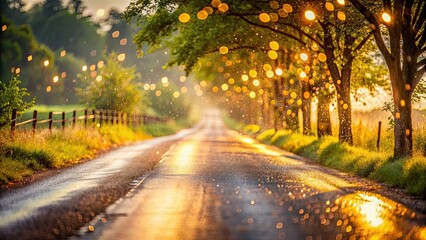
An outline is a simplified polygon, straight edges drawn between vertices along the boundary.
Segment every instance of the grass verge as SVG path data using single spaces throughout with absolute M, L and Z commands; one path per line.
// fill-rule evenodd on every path
M 75 128 L 68 128 L 63 131 L 56 128 L 51 134 L 48 130 L 40 130 L 33 137 L 32 132 L 26 131 L 17 131 L 13 140 L 8 130 L 0 130 L 0 186 L 3 186 L 24 180 L 24 178 L 30 176 L 36 171 L 60 168 L 66 167 L 80 162 L 81 160 L 95 157 L 98 153 L 119 145 L 145 139 L 172 134 L 189 125 L 183 122 L 177 122 L 179 123 L 157 124 L 148 125 L 135 129 L 119 125 L 106 125 L 101 128 L 90 127 L 86 128 L 78 126 Z
M 409 159 L 394 159 L 391 153 L 387 152 L 380 152 L 369 150 L 363 148 L 350 146 L 344 143 L 340 143 L 336 137 L 327 137 L 319 139 L 312 136 L 304 136 L 300 134 L 294 134 L 289 131 L 283 130 L 277 131 L 270 129 L 264 131 L 253 131 L 261 128 L 249 125 L 242 129 L 243 133 L 252 135 L 255 132 L 259 141 L 267 144 L 271 144 L 305 157 L 325 166 L 335 168 L 346 172 L 350 172 L 363 177 L 368 177 L 377 181 L 384 182 L 392 186 L 400 187 L 406 189 L 408 193 L 426 198 L 426 157 L 422 156 L 419 151 L 415 156 Z

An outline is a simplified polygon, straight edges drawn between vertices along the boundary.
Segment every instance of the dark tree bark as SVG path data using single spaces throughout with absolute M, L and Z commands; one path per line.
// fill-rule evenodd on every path
M 330 100 L 331 100 L 329 95 L 325 96 L 321 94 L 319 95 L 318 96 L 318 104 L 317 119 L 318 125 L 317 123 L 317 128 L 318 138 L 320 138 L 326 136 L 331 136 L 332 134 L 331 122 L 330 115 L 330 109 L 329 111 L 330 104 Z

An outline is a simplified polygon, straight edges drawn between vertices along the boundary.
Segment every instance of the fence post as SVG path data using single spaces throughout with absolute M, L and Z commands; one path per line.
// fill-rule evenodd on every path
M 52 132 L 53 118 L 53 112 L 49 112 L 49 132 L 51 133 Z
M 380 144 L 381 130 L 381 121 L 379 121 L 378 128 L 378 132 L 377 145 L 376 143 L 377 150 L 379 150 Z
M 111 115 L 110 113 L 111 117 L 111 124 L 113 125 L 115 121 L 114 120 L 115 115 L 113 110 L 111 110 Z
M 99 126 L 102 127 L 103 117 L 103 110 L 100 110 L 99 115 L 100 113 L 99 122 Z
M 37 120 L 38 113 L 37 110 L 34 110 L 33 115 L 33 123 L 32 121 L 33 135 L 34 135 L 36 130 Z
M 94 123 L 96 126 L 95 122 L 96 124 L 96 110 L 94 109 L 92 109 L 93 116 L 92 123 Z
M 84 109 L 84 126 L 87 127 L 88 114 L 88 110 L 86 109 Z
M 119 124 L 119 112 L 117 111 L 115 111 L 115 118 L 116 116 L 115 120 L 117 125 Z
M 62 112 L 62 130 L 66 129 L 65 128 L 66 122 L 66 117 L 64 116 L 66 116 L 65 112 Z
M 11 122 L 11 131 L 12 137 L 14 136 L 14 132 L 16 127 L 17 115 L 17 109 L 13 109 L 12 111 Z
M 72 124 L 74 128 L 76 125 L 76 110 L 74 110 L 73 113 L 73 117 Z

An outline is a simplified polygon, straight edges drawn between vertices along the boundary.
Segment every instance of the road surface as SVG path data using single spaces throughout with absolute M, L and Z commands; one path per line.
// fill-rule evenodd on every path
M 90 202 L 85 205 L 88 216 L 79 204 L 76 210 L 80 214 L 76 216 L 84 226 L 77 232 L 71 229 L 74 234 L 73 239 L 426 239 L 425 215 L 398 202 L 396 198 L 391 199 L 378 193 L 380 185 L 316 165 L 290 153 L 257 142 L 225 128 L 217 112 L 212 112 L 204 117 L 200 125 L 179 135 L 146 143 L 125 148 L 107 158 L 104 168 L 98 159 L 88 163 L 97 165 L 99 170 L 92 170 L 83 163 L 78 176 L 66 178 L 61 176 L 76 174 L 76 169 L 55 176 L 67 182 L 63 187 L 57 185 L 61 190 L 42 191 L 54 187 L 41 184 L 35 186 L 36 190 L 23 188 L 14 193 L 0 196 L 0 213 L 2 217 L 0 223 L 6 238 L 27 232 L 23 223 L 43 226 L 53 224 L 50 228 L 58 237 L 63 237 L 62 232 L 68 233 L 66 223 L 64 227 L 52 227 L 61 216 L 43 213 L 43 209 L 51 212 L 67 203 Z M 116 182 L 129 174 L 129 162 L 134 162 L 138 155 L 140 160 L 152 159 L 150 165 L 130 165 L 131 169 L 144 168 L 143 173 L 122 187 L 121 197 L 102 205 L 101 210 L 94 211 L 90 204 L 105 201 L 95 195 L 96 201 L 81 200 L 84 193 L 97 192 L 100 186 Z M 41 233 L 33 229 L 31 237 L 37 237 Z M 45 192 L 46 198 L 37 197 L 39 191 Z M 42 222 L 37 224 L 27 219 L 35 219 Z M 146 154 L 158 156 L 149 158 Z M 30 201 L 32 194 L 36 201 Z

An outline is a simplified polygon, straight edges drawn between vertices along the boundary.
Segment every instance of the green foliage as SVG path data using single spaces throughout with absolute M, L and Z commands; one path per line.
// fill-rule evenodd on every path
M 141 104 L 144 100 L 144 97 L 135 82 L 138 76 L 134 67 L 124 67 L 121 62 L 117 59 L 117 55 L 113 53 L 107 57 L 106 66 L 100 69 L 98 75 L 102 77 L 97 79 L 92 78 L 89 74 L 85 75 L 80 75 L 80 80 L 86 86 L 76 89 L 81 98 L 81 102 L 92 108 L 103 109 L 107 109 L 126 112 L 137 112 L 141 106 Z
M 1 21 L 1 25 L 7 25 L 7 30 L 2 32 L 0 48 L 2 53 L 0 56 L 1 61 L 0 68 L 1 82 L 6 83 L 11 77 L 11 69 L 15 73 L 18 67 L 19 67 L 23 87 L 27 88 L 31 94 L 37 97 L 38 101 L 48 100 L 43 90 L 50 84 L 50 80 L 56 71 L 56 67 L 54 63 L 54 53 L 44 45 L 40 44 L 35 38 L 30 27 L 26 25 L 17 26 L 13 24 L 7 19 L 2 16 Z M 42 67 L 45 60 L 47 60 L 51 63 L 46 67 Z M 28 62 L 28 58 L 31 54 L 32 60 Z M 55 87 L 53 90 L 56 91 Z
M 56 55 L 56 63 L 58 67 L 58 71 L 62 73 L 63 72 L 67 73 L 65 78 L 61 78 L 60 82 L 63 86 L 63 92 L 61 93 L 61 97 L 66 104 L 72 103 L 75 104 L 79 102 L 79 100 L 76 91 L 78 74 L 80 74 L 82 66 L 86 65 L 85 60 L 77 57 L 71 54 L 68 54 L 62 57 L 59 56 L 59 50 Z M 59 103 L 54 103 L 57 104 Z
M 275 134 L 276 133 L 275 129 L 268 129 L 264 131 L 259 134 L 256 138 L 258 141 L 265 143 L 270 143 L 272 138 Z
M 246 125 L 242 130 L 243 133 L 251 135 L 254 135 L 259 133 L 261 129 L 259 125 L 251 124 L 250 125 Z
M 380 166 L 379 165 L 375 172 L 371 174 L 371 178 L 372 178 L 378 181 L 385 182 L 391 186 L 403 187 L 403 180 L 402 178 L 403 174 L 403 170 L 404 160 L 399 160 L 395 161 L 389 160 L 388 161 L 384 161 Z
M 23 180 L 24 177 L 29 176 L 34 172 L 31 168 L 20 161 L 16 161 L 11 158 L 8 158 L 4 156 L 0 156 L 0 184 L 5 184 L 9 182 L 10 181 L 19 181 Z
M 21 181 L 25 177 L 30 176 L 36 170 L 41 170 L 66 167 L 77 163 L 84 159 L 92 158 L 100 152 L 125 143 L 137 141 L 155 136 L 162 136 L 175 133 L 181 129 L 188 126 L 189 122 L 170 122 L 158 124 L 146 125 L 141 127 L 131 128 L 120 125 L 105 125 L 100 128 L 93 127 L 89 128 L 78 127 L 65 129 L 65 131 L 55 130 L 51 133 L 47 130 L 39 131 L 33 136 L 31 132 L 16 132 L 14 140 L 10 138 L 9 130 L 0 130 L 0 185 L 5 184 L 11 181 Z
M 45 20 L 39 32 L 36 32 L 38 38 L 44 43 L 52 49 L 55 50 L 62 48 L 70 52 L 74 53 L 77 57 L 81 57 L 92 61 L 100 58 L 104 44 L 104 40 L 102 36 L 97 33 L 98 27 L 87 18 L 79 18 L 74 14 L 70 14 L 67 10 L 63 10 L 56 13 Z
M 176 92 L 179 93 L 178 87 L 171 82 L 166 88 L 162 85 L 157 86 L 157 91 L 150 91 L 149 96 L 151 107 L 162 117 L 170 117 L 178 119 L 181 118 L 185 118 L 189 116 L 190 111 L 190 107 L 189 102 L 186 95 L 180 94 L 177 99 L 174 95 Z M 158 90 L 161 95 L 157 96 Z
M 30 132 L 16 132 L 14 141 L 9 137 L 8 130 L 2 130 L 0 137 L 0 184 L 4 184 L 10 181 L 20 181 L 25 177 L 30 175 L 36 170 L 65 167 L 77 163 L 83 159 L 93 157 L 99 152 L 124 143 L 148 138 L 147 134 L 140 130 L 136 131 L 130 129 L 124 126 L 111 125 L 106 125 L 101 128 L 92 128 L 86 129 L 78 127 L 76 128 L 69 128 L 64 131 L 58 130 L 50 134 L 47 130 L 39 132 L 33 137 Z
M 229 117 L 231 116 L 225 116 L 224 121 L 225 125 L 229 128 L 237 131 L 243 130 L 242 129 L 244 126 L 244 124 L 235 120 L 236 119 Z
M 421 194 L 426 197 L 426 157 L 422 157 L 418 156 L 410 159 L 407 159 L 405 164 L 404 165 L 404 183 L 410 193 L 417 194 Z
M 0 82 L 0 129 L 10 124 L 12 111 L 13 109 L 17 109 L 18 112 L 22 112 L 26 110 L 34 105 L 35 101 L 34 99 L 28 102 L 24 101 L 24 97 L 29 96 L 29 94 L 25 88 L 20 87 L 21 81 L 15 76 L 9 83 L 8 87 L 4 83 Z
M 176 124 L 169 124 L 159 123 L 157 124 L 151 124 L 143 126 L 143 129 L 145 133 L 149 135 L 155 137 L 159 137 L 169 135 L 171 135 L 175 133 L 182 128 L 182 127 Z

